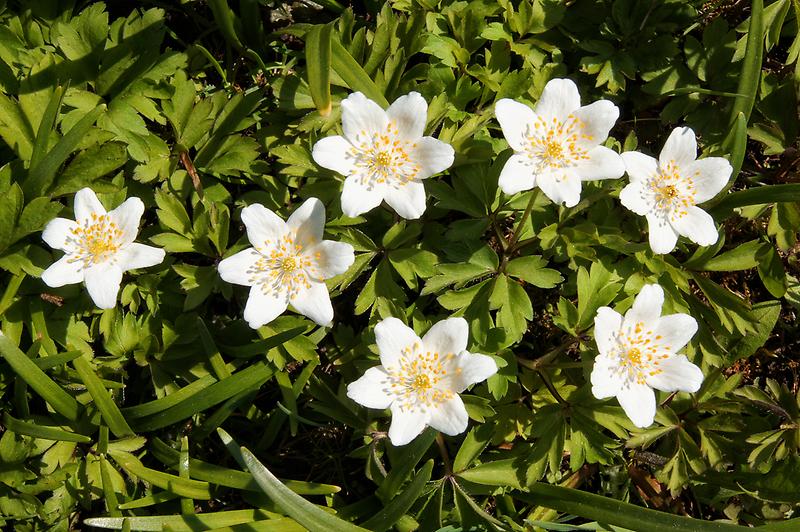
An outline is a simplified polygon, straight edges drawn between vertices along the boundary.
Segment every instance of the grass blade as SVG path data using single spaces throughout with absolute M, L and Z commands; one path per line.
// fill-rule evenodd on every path
M 352 524 L 326 512 L 293 492 L 285 486 L 246 448 L 240 448 L 242 457 L 248 469 L 253 475 L 259 485 L 267 496 L 271 499 L 285 512 L 300 524 L 313 532 L 340 532 L 365 531 L 365 529 Z
M 37 132 L 29 165 L 32 168 L 38 165 L 46 153 L 49 143 L 50 136 L 55 126 L 56 120 L 64 98 L 68 86 L 57 86 L 43 114 Z
M 390 105 L 382 92 L 363 69 L 337 39 L 333 38 L 331 41 L 331 58 L 333 68 L 345 82 L 354 91 L 360 91 L 367 97 L 385 108 Z
M 182 478 L 145 467 L 136 457 L 129 453 L 121 451 L 110 451 L 110 454 L 118 464 L 130 474 L 169 492 L 180 496 L 194 499 L 207 500 L 211 499 L 210 487 L 208 483 L 195 480 Z
M 185 531 L 204 530 L 250 523 L 254 521 L 266 519 L 270 517 L 266 511 L 249 509 L 199 514 L 194 516 L 176 515 L 169 515 L 138 517 L 119 517 L 91 518 L 84 520 L 84 525 L 100 528 L 121 530 L 125 519 L 129 521 L 132 530 L 143 531 L 155 531 L 170 530 L 174 532 Z M 291 521 L 287 519 L 274 519 L 276 523 L 282 521 L 287 524 Z
M 433 467 L 433 461 L 429 460 L 419 471 L 412 482 L 408 486 L 401 494 L 393 498 L 390 503 L 370 519 L 363 523 L 363 526 L 369 530 L 377 532 L 381 532 L 389 529 L 401 518 L 418 499 L 424 489 L 426 484 L 430 479 Z
M 795 202 L 800 201 L 800 184 L 781 184 L 779 185 L 773 185 L 759 186 L 739 191 L 734 192 L 724 197 L 710 212 L 715 218 L 721 217 L 726 212 L 738 207 L 784 202 Z
M 138 405 L 121 409 L 124 416 L 129 419 L 141 418 L 161 412 L 176 405 L 182 401 L 194 395 L 218 381 L 212 375 L 207 375 L 170 394 L 161 398 Z
M 734 532 L 754 529 L 736 525 L 696 519 L 666 513 L 641 507 L 606 497 L 578 490 L 536 482 L 530 486 L 530 493 L 514 492 L 514 497 L 530 504 L 552 508 L 561 512 L 572 514 L 588 519 L 633 530 L 646 530 L 650 532 Z
M 331 57 L 331 40 L 332 24 L 314 25 L 306 35 L 305 53 L 307 68 L 308 83 L 312 98 L 321 116 L 328 116 L 331 111 L 330 77 Z
M 80 443 L 91 443 L 92 439 L 84 435 L 70 432 L 64 430 L 56 427 L 37 424 L 15 419 L 6 412 L 3 415 L 3 423 L 6 429 L 16 433 L 43 439 L 58 441 L 64 441 Z
M 85 358 L 81 357 L 71 361 L 80 378 L 86 386 L 95 404 L 109 428 L 119 439 L 127 436 L 131 436 L 135 434 L 128 424 L 103 384 L 88 362 Z
M 113 486 L 108 468 L 110 467 L 104 455 L 100 455 L 100 468 L 103 491 L 106 502 L 106 507 L 109 514 L 113 517 L 121 517 L 122 514 L 118 507 L 119 504 Z
M 226 41 L 232 46 L 239 50 L 244 48 L 235 30 L 236 21 L 234 13 L 230 9 L 226 0 L 208 0 L 207 3 L 212 12 L 213 17 Z
M 764 45 L 763 0 L 752 0 L 750 22 L 748 27 L 746 48 L 736 92 L 738 95 L 732 104 L 730 123 L 734 124 L 741 112 L 745 117 L 745 121 L 748 121 L 754 105 L 761 78 L 761 71 Z
M 60 414 L 71 421 L 77 421 L 79 413 L 79 406 L 77 401 L 49 377 L 6 336 L 0 333 L 0 354 L 9 364 L 15 373 Z
M 59 168 L 76 148 L 101 115 L 106 111 L 106 104 L 101 104 L 90 111 L 68 131 L 42 159 L 36 166 L 32 166 L 26 179 L 23 184 L 23 190 L 26 198 L 34 198 L 43 195 L 48 189 L 52 183 Z
M 217 382 L 207 388 L 192 395 L 169 409 L 135 423 L 137 431 L 149 431 L 159 429 L 190 417 L 217 404 L 221 403 L 232 397 L 252 388 L 258 388 L 272 376 L 273 370 L 262 363 L 258 363 L 234 374 L 230 377 Z

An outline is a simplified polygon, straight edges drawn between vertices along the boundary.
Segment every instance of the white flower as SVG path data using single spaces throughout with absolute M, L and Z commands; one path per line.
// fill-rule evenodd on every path
M 724 188 L 732 173 L 732 167 L 726 159 L 719 157 L 709 157 L 697 160 L 697 146 L 694 132 L 689 127 L 675 128 L 665 143 L 658 160 L 638 152 L 626 152 L 621 154 L 631 181 L 620 193 L 621 203 L 630 210 L 646 217 L 648 222 L 650 248 L 656 253 L 668 253 L 674 249 L 679 235 L 683 235 L 701 246 L 713 245 L 717 240 L 718 234 L 712 217 L 696 205 L 712 198 Z
M 331 324 L 333 311 L 325 280 L 345 272 L 354 263 L 354 251 L 351 244 L 322 240 L 325 221 L 325 208 L 318 198 L 309 198 L 285 222 L 272 211 L 260 204 L 253 204 L 243 209 L 241 215 L 250 243 L 254 245 L 223 260 L 218 265 L 219 276 L 227 282 L 251 287 L 243 315 L 252 328 L 256 329 L 270 322 L 285 311 L 290 303 L 297 311 L 323 326 Z
M 684 356 L 676 353 L 688 343 L 697 330 L 697 320 L 686 314 L 660 315 L 665 296 L 660 285 L 645 285 L 624 317 L 609 307 L 601 307 L 595 318 L 595 339 L 599 353 L 595 360 L 591 375 L 592 393 L 598 399 L 616 396 L 625 413 L 637 427 L 646 427 L 652 424 L 656 409 L 654 390 L 696 392 L 703 381 L 702 371 Z
M 347 216 L 355 217 L 376 207 L 384 200 L 401 216 L 408 219 L 418 219 L 426 209 L 426 196 L 422 180 L 449 168 L 454 160 L 454 149 L 448 144 L 423 134 L 427 119 L 427 103 L 418 92 L 412 92 L 399 98 L 386 111 L 357 91 L 341 102 L 343 136 L 332 136 L 321 139 L 313 147 L 312 156 L 319 165 L 346 175 L 341 200 L 342 210 Z
M 128 270 L 153 266 L 164 261 L 165 252 L 161 249 L 133 242 L 138 234 L 138 225 L 144 210 L 144 205 L 138 197 L 129 198 L 114 210 L 107 212 L 91 189 L 85 188 L 76 193 L 74 201 L 75 221 L 62 218 L 52 219 L 43 230 L 42 238 L 52 248 L 65 251 L 65 255 L 43 272 L 42 279 L 49 287 L 57 287 L 84 282 L 91 298 L 99 308 L 106 309 L 115 307 L 123 272 Z
M 511 194 L 538 187 L 555 203 L 563 203 L 570 208 L 580 201 L 581 181 L 620 178 L 625 170 L 619 154 L 601 145 L 619 116 L 619 109 L 610 101 L 600 100 L 586 106 L 580 107 L 580 96 L 576 84 L 568 79 L 553 79 L 547 83 L 538 102 L 533 110 L 525 104 L 508 99 L 500 99 L 495 106 L 495 113 L 507 141 L 514 152 L 505 165 L 499 177 L 499 186 L 504 193 Z
M 466 351 L 468 339 L 468 326 L 465 319 L 458 317 L 437 322 L 421 339 L 397 318 L 386 318 L 375 326 L 375 335 L 381 361 L 381 365 L 368 369 L 362 377 L 348 385 L 347 396 L 365 407 L 380 409 L 391 408 L 392 419 L 388 435 L 393 445 L 406 445 L 429 426 L 445 434 L 456 435 L 466 430 L 468 422 L 467 412 L 459 394 L 471 385 L 483 381 L 497 372 L 497 365 L 491 357 Z

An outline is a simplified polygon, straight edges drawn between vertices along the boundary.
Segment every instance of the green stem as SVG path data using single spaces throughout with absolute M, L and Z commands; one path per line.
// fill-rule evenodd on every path
M 508 244 L 509 248 L 509 252 L 513 250 L 516 243 L 520 236 L 525 223 L 530 216 L 532 209 L 538 195 L 536 190 L 533 190 L 526 208 L 515 229 L 511 239 Z
M 544 372 L 540 370 L 535 370 L 551 394 L 556 400 L 560 404 L 566 406 L 570 404 L 560 395 Z
M 445 466 L 445 477 L 452 477 L 452 466 L 446 446 L 446 444 L 441 433 L 437 433 L 436 437 L 436 441 Z

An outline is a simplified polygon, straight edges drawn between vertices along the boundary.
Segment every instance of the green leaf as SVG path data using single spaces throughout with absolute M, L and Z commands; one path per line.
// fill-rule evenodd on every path
M 525 477 L 525 471 L 520 471 L 520 465 L 517 459 L 509 458 L 482 463 L 472 468 L 458 473 L 458 477 L 477 484 L 492 486 L 507 486 L 522 490 L 523 486 L 519 479 Z
M 650 532 L 730 532 L 752 530 L 752 528 L 691 518 L 644 508 L 602 496 L 578 490 L 536 482 L 528 488 L 530 493 L 514 492 L 514 498 L 536 506 L 544 506 L 566 513 L 576 515 L 588 519 L 633 530 L 646 530 Z
M 330 77 L 331 61 L 331 41 L 332 23 L 321 25 L 316 25 L 311 28 L 306 35 L 305 53 L 309 88 L 316 106 L 321 116 L 328 116 L 331 111 Z
M 747 46 L 738 79 L 737 96 L 732 105 L 730 122 L 733 126 L 740 113 L 744 115 L 745 122 L 749 122 L 749 118 L 756 99 L 761 78 L 762 60 L 764 47 L 763 0 L 752 0 L 751 5 L 750 20 L 747 32 Z
M 56 411 L 71 421 L 77 421 L 80 409 L 79 405 L 76 400 L 51 379 L 32 361 L 5 335 L 0 332 L 0 354 L 9 364 L 14 372 L 21 378 Z
M 764 243 L 757 240 L 753 240 L 740 244 L 728 251 L 699 264 L 685 264 L 687 268 L 703 271 L 717 271 L 717 272 L 746 270 L 756 267 L 758 264 L 757 256 L 765 245 Z M 771 248 L 768 243 L 766 246 Z
M 45 110 L 39 125 L 29 164 L 31 168 L 37 166 L 48 151 L 49 143 L 52 134 L 55 128 L 57 117 L 62 105 L 63 99 L 67 89 L 65 86 L 58 86 L 55 89 Z
M 383 94 L 364 70 L 341 44 L 338 39 L 334 38 L 331 42 L 331 60 L 333 68 L 345 82 L 351 90 L 361 92 L 368 98 L 374 101 L 385 108 L 388 107 L 389 103 Z
M 562 276 L 557 270 L 546 268 L 547 262 L 540 256 L 527 256 L 514 259 L 507 264 L 506 268 L 506 272 L 510 275 L 540 288 L 553 288 L 563 280 Z
M 236 26 L 241 24 L 240 23 L 228 5 L 227 0 L 208 0 L 208 5 L 211 10 L 215 21 L 226 41 L 235 48 L 240 50 L 244 48 L 236 31 Z
M 134 435 L 133 431 L 128 424 L 102 382 L 85 358 L 80 357 L 73 360 L 72 363 L 82 381 L 83 381 L 92 397 L 94 404 L 100 412 L 109 429 L 119 438 Z
M 123 524 L 126 520 L 131 530 L 142 531 L 158 531 L 169 530 L 173 532 L 191 532 L 200 529 L 208 530 L 239 525 L 247 525 L 253 523 L 261 523 L 261 520 L 269 517 L 269 513 L 263 510 L 249 509 L 230 511 L 204 513 L 190 516 L 178 515 L 157 515 L 142 517 L 133 516 L 127 517 L 113 517 L 91 518 L 83 520 L 85 525 L 93 527 L 117 530 L 123 530 Z M 268 530 L 293 532 L 303 529 L 294 527 L 294 522 L 289 519 L 271 519 L 267 522 L 274 524 L 274 528 L 256 530 Z M 247 528 L 252 531 L 256 528 Z
M 106 110 L 106 106 L 102 104 L 90 111 L 63 136 L 49 152 L 44 156 L 39 164 L 31 168 L 27 178 L 22 185 L 26 197 L 38 197 L 49 189 L 60 167 L 83 140 L 85 136 L 94 125 L 97 120 Z
M 731 364 L 737 360 L 752 356 L 760 347 L 764 345 L 771 334 L 780 315 L 781 307 L 780 300 L 761 302 L 753 305 L 752 312 L 755 322 L 755 331 L 742 337 L 739 341 L 728 347 L 726 358 L 727 362 Z
M 371 518 L 362 524 L 366 529 L 377 532 L 381 532 L 389 529 L 402 517 L 417 500 L 420 496 L 426 484 L 430 479 L 433 467 L 433 461 L 429 460 L 419 471 L 403 492 L 394 496 L 388 504 L 384 508 Z
M 250 451 L 242 446 L 241 451 L 244 462 L 266 495 L 285 512 L 300 524 L 313 532 L 365 531 L 365 529 L 352 524 L 322 510 L 315 505 L 307 501 L 284 486 Z
M 410 443 L 402 447 L 396 448 L 397 453 L 391 470 L 378 488 L 377 492 L 380 497 L 385 500 L 391 500 L 398 492 L 401 486 L 410 476 L 414 469 L 433 443 L 436 437 L 437 432 L 429 427 Z
M 205 482 L 183 478 L 145 467 L 138 458 L 127 452 L 109 449 L 109 453 L 120 466 L 130 474 L 135 476 L 160 488 L 184 497 L 203 500 L 208 500 L 212 498 L 209 484 Z
M 31 423 L 13 418 L 7 412 L 3 412 L 3 421 L 6 429 L 18 434 L 30 436 L 36 438 L 58 441 L 64 441 L 80 443 L 91 443 L 92 439 L 87 436 L 66 431 L 60 428 L 36 423 Z

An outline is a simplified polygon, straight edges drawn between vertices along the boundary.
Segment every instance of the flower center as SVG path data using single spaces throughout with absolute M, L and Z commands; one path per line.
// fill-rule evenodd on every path
M 528 131 L 527 138 L 528 143 L 527 154 L 531 164 L 539 171 L 546 169 L 561 169 L 574 166 L 580 161 L 589 159 L 587 150 L 583 147 L 583 143 L 594 140 L 591 136 L 584 134 L 585 124 L 572 114 L 564 122 L 560 122 L 554 117 L 550 123 L 539 117 Z
M 668 202 L 670 201 L 678 196 L 678 191 L 674 185 L 663 185 L 665 186 L 655 187 L 655 193 L 658 201 Z
M 646 328 L 644 322 L 636 322 L 632 328 L 620 332 L 616 351 L 618 359 L 617 370 L 627 383 L 645 384 L 648 376 L 654 376 L 660 374 L 663 370 L 659 368 L 661 361 L 669 357 L 670 346 L 661 343 L 662 336 L 656 334 L 651 328 Z
M 695 205 L 695 185 L 691 177 L 687 177 L 681 174 L 680 169 L 673 160 L 660 168 L 659 173 L 650 179 L 649 187 L 652 192 L 656 209 L 674 220 L 688 215 L 688 208 Z
M 78 226 L 72 230 L 72 235 L 69 239 L 76 249 L 70 262 L 83 262 L 86 267 L 103 262 L 113 257 L 118 251 L 120 247 L 120 239 L 123 233 L 115 223 L 106 215 L 92 214 L 90 219 L 85 220 L 82 226 Z
M 441 355 L 437 352 L 425 351 L 418 342 L 403 349 L 397 365 L 385 368 L 389 376 L 385 383 L 387 385 L 386 392 L 395 396 L 401 407 L 408 410 L 425 409 L 442 403 L 452 398 L 455 393 L 450 379 L 452 375 L 456 375 L 461 372 L 460 368 L 452 368 L 452 362 L 456 355 L 452 353 Z
M 406 185 L 410 181 L 416 180 L 421 168 L 412 161 L 411 152 L 417 144 L 400 138 L 398 129 L 394 122 L 390 122 L 384 132 L 370 133 L 365 130 L 360 131 L 347 156 L 353 159 L 355 168 L 354 175 L 361 184 L 370 189 L 379 184 L 388 184 L 396 188 Z
M 310 254 L 306 253 L 300 243 L 296 242 L 294 234 L 287 234 L 275 241 L 266 240 L 263 246 L 256 246 L 256 250 L 260 255 L 257 261 L 247 272 L 250 276 L 249 280 L 253 286 L 259 286 L 264 294 L 283 294 L 289 299 L 294 299 L 301 291 L 311 288 L 309 274 L 313 275 L 317 272 L 316 264 L 320 257 L 320 253 Z

